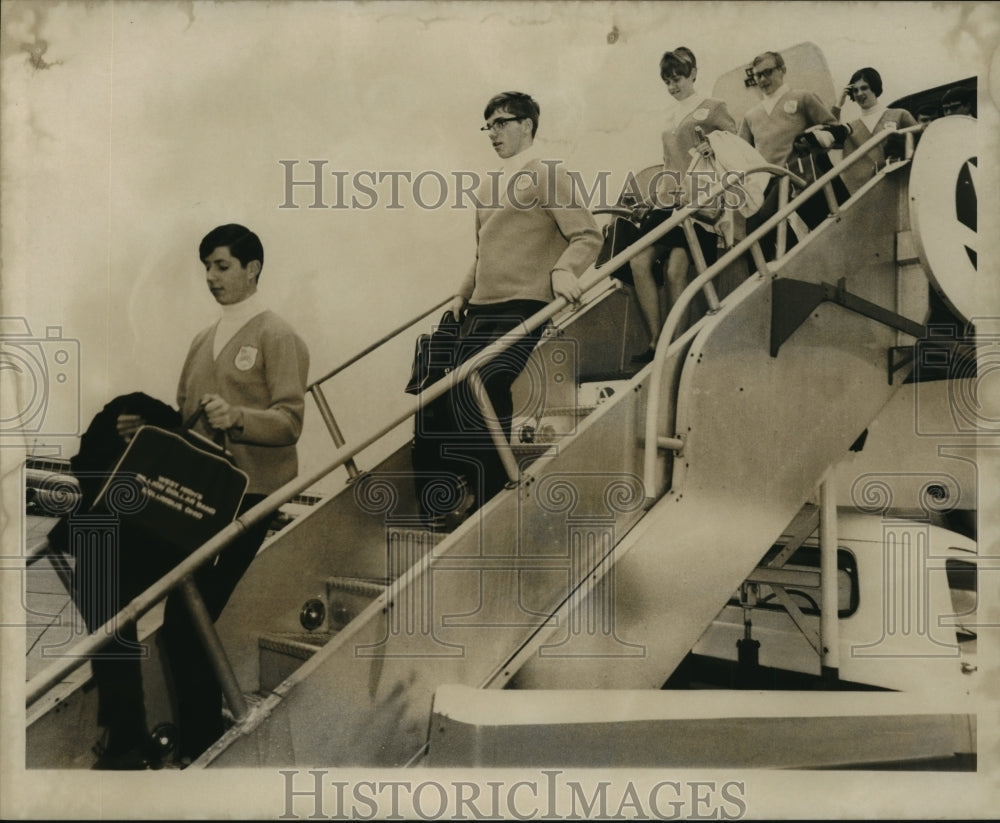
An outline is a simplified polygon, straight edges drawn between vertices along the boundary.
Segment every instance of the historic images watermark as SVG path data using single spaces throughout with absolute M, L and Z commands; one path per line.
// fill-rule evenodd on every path
M 588 180 L 580 171 L 563 168 L 562 160 L 540 160 L 544 172 L 529 167 L 507 175 L 499 169 L 482 173 L 468 170 L 361 170 L 327 169 L 328 159 L 279 159 L 283 171 L 281 209 L 373 210 L 380 207 L 390 211 L 413 207 L 426 210 L 449 209 L 500 209 L 506 206 L 524 210 L 539 206 L 550 209 L 573 208 L 605 210 L 631 202 L 665 210 L 687 205 L 697 209 L 742 209 L 748 196 L 742 186 L 746 177 L 744 171 L 704 169 L 683 173 L 664 169 L 643 180 L 629 171 L 616 197 L 611 197 L 611 170 L 600 170 Z M 569 194 L 558 195 L 557 178 L 563 174 L 569 183 Z
M 103 660 L 145 658 L 149 656 L 148 647 L 138 642 L 128 622 L 113 621 L 119 603 L 125 602 L 138 592 L 128 590 L 124 571 L 125 561 L 122 534 L 122 517 L 134 516 L 146 508 L 149 498 L 147 486 L 140 477 L 126 473 L 90 472 L 77 470 L 74 475 L 50 474 L 29 490 L 29 510 L 40 516 L 60 519 L 48 538 L 56 541 L 56 550 L 48 560 L 64 580 L 74 579 L 71 591 L 76 609 L 59 608 L 55 615 L 43 611 L 22 592 L 26 629 L 47 626 L 56 630 L 44 633 L 35 641 L 42 643 L 39 652 L 42 658 L 82 657 L 75 650 L 75 644 L 93 632 L 98 633 L 106 645 L 92 655 Z M 103 501 L 99 510 L 89 510 L 83 489 L 91 500 L 99 490 Z M 86 572 L 76 567 L 82 554 L 86 554 Z M 34 571 L 29 563 L 23 573 L 30 578 Z
M 25 316 L 0 317 L 0 381 L 2 400 L 0 404 L 0 439 L 23 438 L 34 435 L 71 436 L 78 434 L 80 427 L 80 343 L 75 338 L 65 337 L 60 326 L 46 326 L 44 335 L 33 334 Z
M 976 317 L 963 326 L 955 323 L 933 323 L 928 325 L 926 337 L 916 342 L 914 349 L 914 409 L 915 431 L 918 435 L 982 439 L 1000 434 L 1000 383 L 996 380 L 1000 365 L 1000 324 L 995 317 Z M 934 417 L 935 405 L 922 401 L 933 381 L 947 380 L 948 400 L 947 416 Z
M 282 779 L 283 811 L 277 819 L 385 820 L 458 820 L 661 819 L 731 820 L 744 818 L 748 811 L 746 782 L 735 780 L 658 780 L 649 784 L 632 781 L 614 783 L 609 780 L 585 781 L 568 778 L 561 769 L 545 769 L 526 773 L 518 779 L 473 781 L 431 779 L 383 780 L 344 780 L 324 769 L 303 770 L 293 769 L 278 771 Z

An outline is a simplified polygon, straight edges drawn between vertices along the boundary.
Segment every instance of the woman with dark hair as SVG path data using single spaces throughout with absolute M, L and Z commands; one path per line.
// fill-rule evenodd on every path
M 666 129 L 662 132 L 663 170 L 658 176 L 654 203 L 646 203 L 653 208 L 640 227 L 647 231 L 666 220 L 680 203 L 678 196 L 687 188 L 685 177 L 692 160 L 690 151 L 703 142 L 704 136 L 716 130 L 736 131 L 736 124 L 723 101 L 706 97 L 696 91 L 697 64 L 692 50 L 682 46 L 664 54 L 660 62 L 660 75 L 675 103 L 668 114 Z M 678 226 L 652 246 L 636 255 L 630 262 L 638 302 L 650 334 L 649 349 L 633 357 L 633 362 L 646 363 L 652 360 L 663 319 L 660 310 L 659 290 L 653 267 L 657 260 L 666 260 L 666 286 L 671 304 L 677 300 L 687 283 L 691 260 L 683 230 Z M 718 235 L 696 223 L 695 230 L 707 263 L 715 262 Z
M 851 76 L 849 83 L 843 90 L 837 105 L 832 108 L 832 113 L 839 118 L 843 105 L 849 96 L 863 111 L 859 118 L 850 122 L 851 133 L 845 138 L 843 146 L 844 157 L 848 156 L 879 132 L 888 129 L 894 130 L 916 125 L 916 121 L 906 109 L 890 109 L 877 101 L 883 90 L 882 78 L 874 68 L 866 67 L 858 70 Z M 857 162 L 842 174 L 843 180 L 852 194 L 873 177 L 879 168 L 885 164 L 887 157 L 895 154 L 891 145 L 887 150 L 887 143 L 883 143 L 868 152 L 866 158 Z

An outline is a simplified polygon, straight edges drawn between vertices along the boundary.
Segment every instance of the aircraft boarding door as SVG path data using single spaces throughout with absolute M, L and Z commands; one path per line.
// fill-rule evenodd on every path
M 786 64 L 786 83 L 791 88 L 812 91 L 827 106 L 835 105 L 837 97 L 837 90 L 823 53 L 815 44 L 806 42 L 779 51 Z M 752 64 L 748 62 L 720 76 L 714 84 L 711 96 L 725 101 L 732 116 L 739 125 L 747 110 L 760 101 L 761 95 L 752 76 Z

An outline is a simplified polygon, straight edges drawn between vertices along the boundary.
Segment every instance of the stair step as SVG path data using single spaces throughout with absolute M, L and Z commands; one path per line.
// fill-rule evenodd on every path
M 385 593 L 388 583 L 371 579 L 344 577 L 331 577 L 326 580 L 327 593 L 328 597 L 335 592 L 339 592 L 357 595 L 373 599 Z
M 261 634 L 259 638 L 259 647 L 302 659 L 308 659 L 333 636 L 333 632 L 293 633 L 282 633 Z
M 584 417 L 597 408 L 597 404 L 586 404 L 581 402 L 580 404 L 574 406 L 556 407 L 547 407 L 540 417 L 543 419 L 554 417 Z
M 259 688 L 261 693 L 267 694 L 294 672 L 333 636 L 336 632 L 293 633 L 275 632 L 260 635 L 258 639 L 259 671 Z
M 399 541 L 408 540 L 418 545 L 425 545 L 429 550 L 442 541 L 448 535 L 439 531 L 434 530 L 422 525 L 393 525 L 388 527 L 387 532 L 388 539 Z

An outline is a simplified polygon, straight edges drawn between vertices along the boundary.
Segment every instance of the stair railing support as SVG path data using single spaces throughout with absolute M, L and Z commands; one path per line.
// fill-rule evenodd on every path
M 199 591 L 191 577 L 187 576 L 181 581 L 179 588 L 197 634 L 203 645 L 226 700 L 237 721 L 242 721 L 248 713 L 247 704 L 209 613 Z
M 519 481 L 519 468 L 503 429 L 500 424 L 481 377 L 478 371 L 474 370 L 469 373 L 468 379 L 481 414 L 509 480 L 508 487 L 516 486 Z
M 346 442 L 320 384 L 316 383 L 309 388 L 310 393 L 312 394 L 318 410 L 330 434 L 336 448 L 341 448 Z M 349 477 L 349 482 L 353 482 L 361 473 L 352 457 L 343 463 Z
M 821 670 L 827 679 L 836 680 L 839 676 L 839 626 L 838 569 L 837 564 L 838 542 L 836 492 L 832 479 L 828 473 L 819 487 L 820 507 L 820 575 L 821 597 L 820 608 Z

